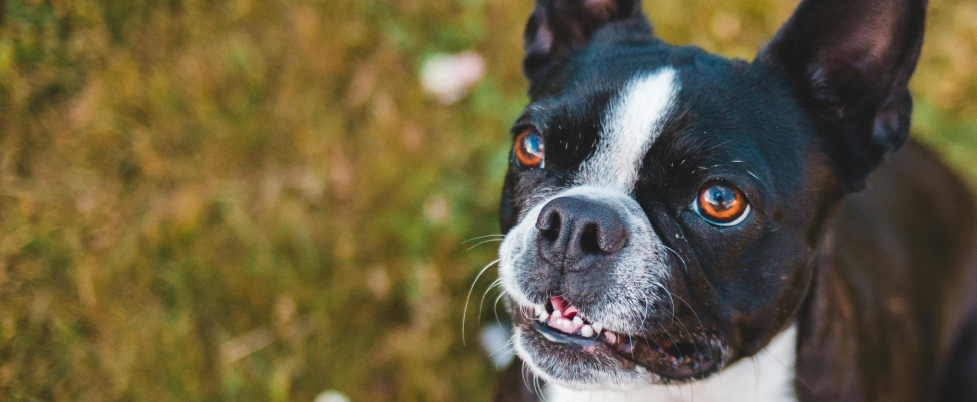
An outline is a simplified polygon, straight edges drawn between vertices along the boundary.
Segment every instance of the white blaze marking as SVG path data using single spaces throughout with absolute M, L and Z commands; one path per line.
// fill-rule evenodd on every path
M 643 158 L 659 135 L 670 111 L 679 88 L 676 71 L 669 67 L 653 72 L 636 75 L 624 87 L 608 109 L 594 154 L 583 163 L 572 187 L 536 191 L 519 222 L 506 236 L 499 249 L 499 270 L 502 286 L 519 306 L 533 306 L 524 290 L 531 278 L 521 276 L 527 269 L 525 265 L 536 252 L 538 232 L 535 224 L 542 209 L 549 202 L 558 197 L 577 197 L 602 204 L 617 211 L 625 221 L 628 229 L 629 245 L 619 253 L 610 275 L 616 285 L 609 289 L 605 299 L 595 305 L 593 318 L 615 331 L 632 333 L 640 331 L 647 311 L 644 303 L 659 303 L 657 290 L 669 273 L 663 245 L 638 202 L 633 198 L 633 189 Z M 642 366 L 623 372 L 593 372 L 592 381 L 602 384 L 631 387 L 650 382 L 654 378 Z M 556 383 L 539 365 L 552 366 L 553 360 L 560 356 L 534 355 L 541 361 L 535 361 L 533 351 L 527 350 L 517 327 L 514 337 L 514 348 L 526 364 L 539 376 Z M 561 398 L 549 398 L 555 401 L 565 400 Z
M 625 87 L 606 115 L 602 132 L 595 153 L 582 165 L 578 180 L 578 184 L 614 189 L 631 194 L 643 158 L 659 135 L 679 88 L 675 70 L 669 66 L 660 70 L 633 78 Z

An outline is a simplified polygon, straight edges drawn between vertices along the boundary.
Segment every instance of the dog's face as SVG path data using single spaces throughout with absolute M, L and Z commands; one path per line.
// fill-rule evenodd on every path
M 657 382 L 680 382 L 703 378 L 744 357 L 754 355 L 789 324 L 812 280 L 812 259 L 831 211 L 846 191 L 859 188 L 870 171 L 907 138 L 911 102 L 906 85 L 919 52 L 925 4 L 898 1 L 807 0 L 753 63 L 729 60 L 689 47 L 674 47 L 655 39 L 635 0 L 539 0 L 526 32 L 527 55 L 524 67 L 531 84 L 531 103 L 513 129 L 514 145 L 502 197 L 500 221 L 506 236 L 500 250 L 500 274 L 515 322 L 515 346 L 521 358 L 542 378 L 573 387 L 628 387 Z

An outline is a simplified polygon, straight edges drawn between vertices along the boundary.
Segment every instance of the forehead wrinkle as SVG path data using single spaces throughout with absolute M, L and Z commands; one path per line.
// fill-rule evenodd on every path
M 577 179 L 578 184 L 614 189 L 631 195 L 643 159 L 660 134 L 674 103 L 676 96 L 680 87 L 675 69 L 667 66 L 654 72 L 640 74 L 630 80 L 609 107 L 595 152 L 582 164 Z

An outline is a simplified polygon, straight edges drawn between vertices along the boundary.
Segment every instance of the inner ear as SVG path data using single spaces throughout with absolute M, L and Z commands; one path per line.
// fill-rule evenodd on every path
M 758 59 L 777 62 L 787 68 L 791 74 L 807 83 L 812 95 L 826 102 L 837 102 L 833 107 L 852 110 L 862 102 L 877 103 L 885 99 L 892 87 L 905 83 L 913 71 L 922 41 L 923 21 L 925 17 L 925 2 L 901 0 L 807 0 L 801 3 L 789 21 L 781 28 L 776 37 L 760 54 Z
M 803 103 L 819 121 L 822 131 L 835 146 L 841 172 L 850 189 L 863 188 L 865 176 L 878 165 L 888 153 L 898 149 L 908 137 L 912 105 L 908 82 L 916 66 L 923 39 L 926 5 L 926 0 L 803 0 L 797 9 L 772 42 L 757 55 L 757 63 L 773 66 L 787 73 Z
M 605 28 L 619 29 L 623 32 L 645 36 L 651 36 L 651 28 L 646 18 L 641 14 L 641 0 L 537 0 L 532 14 L 526 26 L 524 41 L 526 55 L 523 64 L 524 73 L 533 85 L 537 84 L 544 80 L 554 68 L 562 63 L 573 54 L 587 45 L 597 31 Z

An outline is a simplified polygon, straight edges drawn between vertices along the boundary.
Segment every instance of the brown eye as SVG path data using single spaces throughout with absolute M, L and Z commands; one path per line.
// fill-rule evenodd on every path
M 692 205 L 692 209 L 707 221 L 720 226 L 732 226 L 741 223 L 749 215 L 750 206 L 742 192 L 738 188 L 722 182 L 709 182 L 700 190 L 697 198 Z
M 543 167 L 544 162 L 545 150 L 542 136 L 533 129 L 525 129 L 516 137 L 514 148 L 514 154 L 519 165 L 528 168 L 534 168 Z

